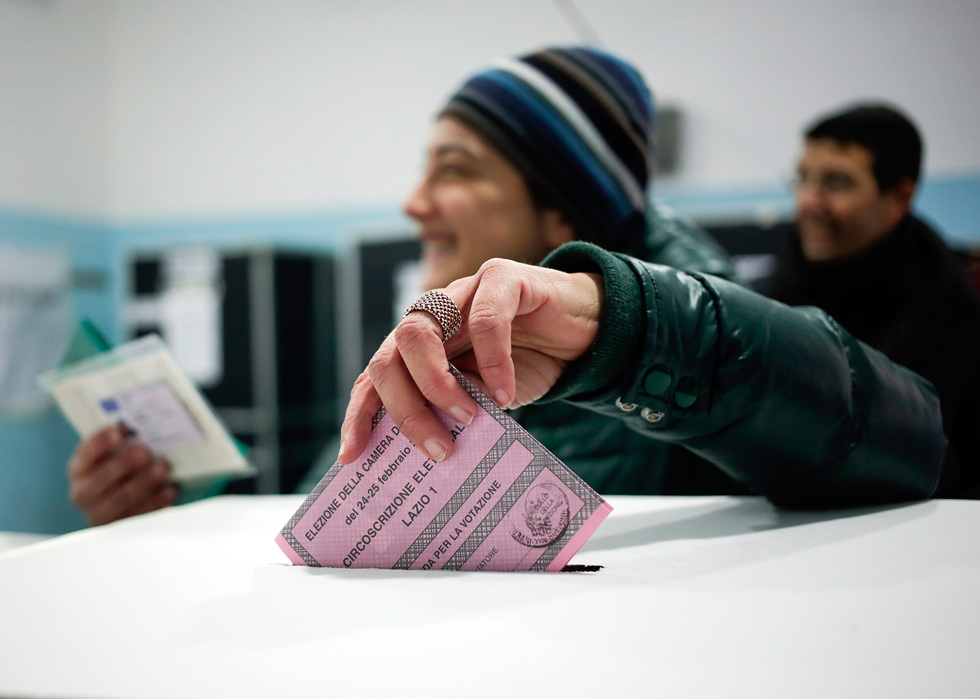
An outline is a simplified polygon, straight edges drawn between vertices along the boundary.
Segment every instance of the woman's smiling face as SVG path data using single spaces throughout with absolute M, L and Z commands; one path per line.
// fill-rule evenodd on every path
M 574 238 L 571 229 L 554 210 L 536 208 L 524 178 L 518 170 L 476 132 L 452 118 L 442 118 L 437 121 L 427 154 L 425 170 L 421 181 L 404 203 L 404 212 L 420 224 L 419 237 L 421 244 L 425 289 L 442 288 L 459 278 L 475 274 L 483 263 L 492 258 L 504 258 L 537 265 L 554 247 Z

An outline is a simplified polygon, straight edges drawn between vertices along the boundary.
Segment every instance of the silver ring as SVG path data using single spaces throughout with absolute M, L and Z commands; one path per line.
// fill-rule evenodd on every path
M 434 290 L 423 293 L 404 313 L 402 319 L 415 311 L 424 311 L 432 315 L 440 325 L 443 332 L 443 342 L 448 341 L 460 329 L 462 321 L 460 312 L 454 301 L 443 292 Z

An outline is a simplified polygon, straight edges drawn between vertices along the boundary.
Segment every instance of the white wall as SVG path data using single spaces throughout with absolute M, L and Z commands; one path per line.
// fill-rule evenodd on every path
M 206 2 L 180 0 L 163 3 L 122 0 L 113 4 L 114 65 L 112 106 L 114 130 L 113 212 L 124 218 L 219 211 L 303 209 L 398 201 L 419 171 L 424 141 L 436 108 L 462 77 L 498 54 L 518 52 L 543 41 L 571 41 L 574 37 L 552 5 L 541 0 L 486 3 L 441 0 L 345 2 L 219 0 Z
M 107 213 L 109 180 L 107 6 L 100 2 L 66 2 L 58 0 L 0 0 L 0 208 L 102 217 Z
M 573 31 L 550 0 L 441 0 L 348 2 L 303 0 L 112 0 L 112 159 L 111 214 L 123 220 L 211 214 L 314 210 L 399 201 L 417 173 L 433 112 L 463 77 L 495 56 L 520 52 L 548 43 L 575 41 Z M 980 139 L 976 138 L 980 109 L 979 3 L 969 0 L 936 3 L 929 0 L 824 0 L 806 3 L 777 0 L 659 0 L 577 0 L 607 46 L 639 64 L 661 99 L 683 106 L 689 117 L 685 170 L 672 183 L 683 188 L 774 185 L 790 172 L 801 125 L 818 113 L 859 97 L 884 97 L 908 106 L 928 136 L 927 168 L 932 174 L 980 170 Z
M 616 2 L 589 1 L 584 5 L 602 37 L 640 65 L 660 98 L 682 104 L 691 117 L 687 168 L 679 182 L 692 185 L 764 182 L 791 172 L 802 126 L 821 114 L 857 99 L 884 98 L 904 106 L 918 122 L 927 139 L 926 171 L 945 174 L 980 171 L 980 71 L 980 3 L 975 0 L 743 0 Z
M 460 80 L 495 56 L 516 53 L 549 43 L 575 41 L 575 34 L 551 0 L 367 0 L 359 3 L 319 0 L 0 0 L 0 208 L 85 215 L 122 222 L 209 216 L 305 212 L 398 202 L 415 179 L 433 113 Z M 684 171 L 664 184 L 684 190 L 776 185 L 791 169 L 801 125 L 820 112 L 860 97 L 884 97 L 909 107 L 927 135 L 927 172 L 934 175 L 980 172 L 980 41 L 980 4 L 974 0 L 863 0 L 784 1 L 576 0 L 607 46 L 638 64 L 662 101 L 680 105 L 688 116 Z

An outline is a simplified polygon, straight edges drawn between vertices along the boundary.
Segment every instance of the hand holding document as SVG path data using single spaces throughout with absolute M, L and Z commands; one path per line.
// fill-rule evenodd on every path
M 477 416 L 466 426 L 435 410 L 455 442 L 452 456 L 435 463 L 404 436 L 383 408 L 377 415 L 366 449 L 350 465 L 334 464 L 275 540 L 294 564 L 348 568 L 381 568 L 495 571 L 560 571 L 609 513 L 612 508 L 591 488 L 453 368 L 454 375 L 478 405 Z
M 65 415 L 84 440 L 108 425 L 123 424 L 133 437 L 148 446 L 154 455 L 163 457 L 170 461 L 172 480 L 184 483 L 214 479 L 225 476 L 248 475 L 254 472 L 203 398 L 174 360 L 166 346 L 158 336 L 148 336 L 113 349 L 108 349 L 40 377 L 41 385 L 52 393 Z

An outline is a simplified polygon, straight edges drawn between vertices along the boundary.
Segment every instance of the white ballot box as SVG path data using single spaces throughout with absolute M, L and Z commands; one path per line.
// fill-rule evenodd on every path
M 980 686 L 980 546 L 980 502 L 946 500 L 828 512 L 781 512 L 761 498 L 609 496 L 614 510 L 571 562 L 603 567 L 591 573 L 521 573 L 323 568 L 292 565 L 272 538 L 303 500 L 302 496 L 224 496 L 119 521 L 0 554 L 0 697 L 203 698 L 335 697 L 512 699 L 547 697 L 814 699 L 860 697 L 972 699 Z

